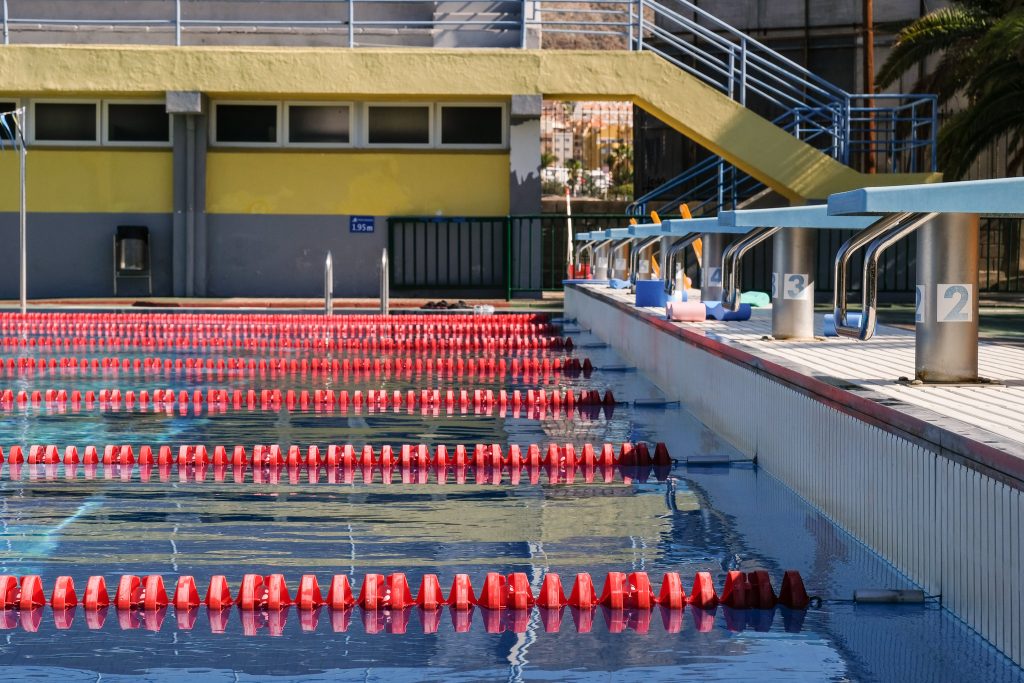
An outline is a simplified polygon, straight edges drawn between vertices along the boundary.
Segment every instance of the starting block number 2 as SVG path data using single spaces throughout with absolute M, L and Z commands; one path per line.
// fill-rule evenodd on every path
M 936 286 L 936 297 L 935 304 L 937 321 L 941 323 L 954 322 L 973 322 L 973 285 L 955 283 L 949 284 L 941 283 Z M 917 285 L 916 292 L 915 322 L 927 322 L 927 291 L 925 286 Z

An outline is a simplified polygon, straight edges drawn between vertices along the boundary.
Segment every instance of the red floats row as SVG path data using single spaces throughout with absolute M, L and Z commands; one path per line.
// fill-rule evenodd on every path
M 263 467 L 272 466 L 318 467 L 325 466 L 329 468 L 358 467 L 417 469 L 454 467 L 501 468 L 508 467 L 518 471 L 525 467 L 669 466 L 673 462 L 664 443 L 655 444 L 653 455 L 647 443 L 622 443 L 617 453 L 612 443 L 599 446 L 584 443 L 578 451 L 574 444 L 549 444 L 545 450 L 539 444 L 529 444 L 524 450 L 518 445 L 510 445 L 504 452 L 499 444 L 456 445 L 450 452 L 446 445 L 437 445 L 432 451 L 427 445 L 403 445 L 397 450 L 387 444 L 376 451 L 370 444 L 360 448 L 350 444 L 328 446 L 324 451 L 315 445 L 304 447 L 293 445 L 286 449 L 278 445 L 256 445 L 249 451 L 239 445 L 230 450 L 224 446 L 209 447 L 202 445 L 160 446 L 156 448 L 144 445 L 139 448 L 138 463 L 149 465 L 176 464 L 180 467 L 204 464 Z M 62 462 L 66 464 L 95 464 L 101 461 L 100 451 L 94 446 L 86 446 L 81 456 L 76 446 L 67 446 L 62 453 L 56 445 L 32 445 L 26 458 L 21 446 L 11 446 L 6 459 L 12 463 L 46 464 Z M 102 464 L 133 465 L 137 460 L 132 445 L 106 445 L 102 451 Z M 0 449 L 0 463 L 5 458 Z
M 365 391 L 303 390 L 243 390 L 213 389 L 176 392 L 162 389 L 140 391 L 112 389 L 82 391 L 50 388 L 44 391 L 0 390 L 0 411 L 27 406 L 67 407 L 91 409 L 98 404 L 100 410 L 119 410 L 122 404 L 128 409 L 138 408 L 144 410 L 151 405 L 158 410 L 207 404 L 212 411 L 240 410 L 289 411 L 313 409 L 346 412 L 351 407 L 355 409 L 456 409 L 531 409 L 540 408 L 571 411 L 578 406 L 613 406 L 617 404 L 611 391 L 581 390 L 578 394 L 570 389 L 565 391 L 529 390 L 482 390 L 428 389 L 400 391 L 370 390 Z
M 517 357 L 509 360 L 494 356 L 473 358 L 449 357 L 348 358 L 344 359 L 248 358 L 185 358 L 165 359 L 152 357 L 129 359 L 107 358 L 100 359 L 72 358 L 8 358 L 0 362 L 0 369 L 12 375 L 34 372 L 65 375 L 85 373 L 111 375 L 126 373 L 152 375 L 187 374 L 222 374 L 321 375 L 375 375 L 407 374 L 426 375 L 515 377 L 560 375 L 589 377 L 594 369 L 589 359 L 550 357 Z
M 187 349 L 298 350 L 326 352 L 347 350 L 380 353 L 409 352 L 423 353 L 454 352 L 477 352 L 482 351 L 503 353 L 542 349 L 571 351 L 574 346 L 571 338 L 536 336 L 413 336 L 390 337 L 378 335 L 360 338 L 308 338 L 297 340 L 285 338 L 248 338 L 236 340 L 215 334 L 209 337 L 190 335 L 173 338 L 107 335 L 96 337 L 59 336 L 49 337 L 0 336 L 0 348 L 110 349 L 116 350 L 137 348 L 161 350 Z
M 484 466 L 413 467 L 385 468 L 373 464 L 329 467 L 283 466 L 256 467 L 249 470 L 247 465 L 230 465 L 187 462 L 181 465 L 167 463 L 159 465 L 147 464 L 138 465 L 138 482 L 145 483 L 152 481 L 155 473 L 161 483 L 204 483 L 212 470 L 214 483 L 232 481 L 236 484 L 319 484 L 322 480 L 329 484 L 375 484 L 378 473 L 382 484 L 447 484 L 450 476 L 455 483 L 498 486 L 507 483 L 514 486 L 527 483 L 533 485 L 541 483 L 541 473 L 545 475 L 545 485 L 575 484 L 578 478 L 588 484 L 600 481 L 612 483 L 618 473 L 625 484 L 650 481 L 652 473 L 658 481 L 666 481 L 671 471 L 671 465 L 612 465 L 592 466 L 532 465 L 521 468 Z M 10 480 L 21 480 L 26 469 L 29 481 L 57 481 L 59 468 L 64 468 L 64 481 L 77 480 L 80 466 L 86 480 L 101 479 L 126 483 L 134 481 L 135 465 L 62 464 L 54 462 L 42 464 L 11 463 L 7 470 Z
M 806 609 L 811 602 L 799 573 L 791 569 L 783 575 L 780 592 L 776 595 L 766 570 L 748 572 L 729 571 L 721 594 L 716 594 L 711 573 L 697 572 L 687 595 L 679 573 L 666 573 L 657 592 L 646 572 L 609 572 L 599 593 L 589 573 L 578 573 L 567 593 L 558 574 L 547 573 L 535 595 L 526 573 L 487 573 L 479 593 L 475 592 L 469 574 L 456 574 L 446 596 L 436 574 L 423 574 L 415 596 L 404 573 L 365 575 L 358 592 L 351 586 L 348 575 L 334 575 L 327 586 L 321 587 L 315 574 L 303 575 L 293 596 L 283 575 L 245 574 L 234 596 L 225 575 L 213 576 L 204 594 L 200 594 L 193 576 L 180 576 L 171 592 L 167 591 L 161 575 L 121 576 L 112 600 L 104 576 L 90 576 L 80 602 L 89 611 L 111 606 L 121 609 L 153 609 L 170 606 L 182 611 L 203 605 L 214 611 L 237 605 L 246 610 L 277 610 L 293 605 L 303 610 L 319 608 L 346 609 L 356 605 L 368 610 L 399 609 L 417 606 L 430 611 L 446 605 L 456 610 L 469 610 L 475 606 L 492 610 L 526 610 L 535 606 L 547 608 L 575 607 L 584 610 L 604 606 L 612 609 L 651 610 L 657 605 L 680 610 L 686 605 L 707 609 L 721 605 L 736 609 L 771 609 L 778 605 L 793 609 Z M 47 604 L 40 577 L 33 575 L 20 577 L 0 575 L 0 609 L 29 609 Z M 72 577 L 63 576 L 56 580 L 48 603 L 58 611 L 78 605 L 79 599 Z
M 200 314 L 176 313 L 163 314 L 103 313 L 52 313 L 0 314 L 0 333 L 13 332 L 34 334 L 51 333 L 91 336 L 139 333 L 147 335 L 164 334 L 173 335 L 190 334 L 236 338 L 244 336 L 266 336 L 319 337 L 330 334 L 358 337 L 380 334 L 417 333 L 449 336 L 473 333 L 510 334 L 548 334 L 556 330 L 546 314 L 504 314 L 493 316 L 482 316 L 462 314 L 429 315 L 399 314 L 389 316 L 355 315 L 324 316 L 320 315 Z

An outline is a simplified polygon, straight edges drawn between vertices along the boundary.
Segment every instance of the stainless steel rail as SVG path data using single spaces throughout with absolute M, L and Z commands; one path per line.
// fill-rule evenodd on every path
M 325 259 L 324 272 L 324 311 L 325 315 L 329 316 L 333 315 L 333 261 L 331 252 L 329 250 Z
M 669 249 L 665 259 L 664 284 L 666 293 L 672 295 L 675 290 L 675 265 L 679 254 L 683 252 L 694 243 L 697 239 L 701 237 L 701 233 L 695 232 L 684 236 L 675 242 Z
M 887 229 L 879 231 L 865 251 L 862 280 L 862 308 L 860 325 L 855 327 L 846 324 L 846 305 L 844 292 L 842 307 L 835 307 L 834 314 L 837 333 L 842 336 L 864 340 L 872 338 L 876 329 L 879 262 L 882 254 L 895 243 L 911 234 L 937 216 L 937 213 L 901 213 L 883 221 L 888 225 Z M 874 231 L 875 225 L 863 232 Z M 837 281 L 836 297 L 839 292 Z M 852 242 L 856 236 L 847 242 Z
M 660 242 L 661 235 L 650 237 L 641 241 L 639 238 L 635 238 L 630 246 L 629 269 L 629 279 L 631 283 L 635 285 L 639 275 L 638 270 L 639 255 Z
M 388 252 L 387 248 L 383 248 L 382 252 L 380 268 L 380 314 L 385 316 L 389 315 L 389 300 L 390 274 Z
M 740 309 L 741 297 L 739 271 L 739 265 L 742 258 L 749 250 L 768 239 L 781 229 L 780 228 L 757 228 L 748 233 L 738 240 L 727 247 L 723 255 L 722 274 L 722 303 L 727 310 L 736 311 Z

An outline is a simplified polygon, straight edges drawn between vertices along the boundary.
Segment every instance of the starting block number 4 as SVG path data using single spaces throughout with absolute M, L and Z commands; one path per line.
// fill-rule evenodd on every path
M 713 286 L 721 286 L 722 282 L 722 271 L 721 267 L 712 267 L 709 271 L 708 285 Z
M 945 284 L 941 283 L 936 286 L 936 313 L 938 322 L 971 322 L 973 318 L 973 284 Z
M 783 298 L 790 300 L 808 300 L 810 292 L 811 279 L 808 274 L 800 273 L 786 273 L 783 285 Z

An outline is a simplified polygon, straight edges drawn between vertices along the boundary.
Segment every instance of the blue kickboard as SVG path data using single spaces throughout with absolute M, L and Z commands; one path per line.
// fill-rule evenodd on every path
M 636 307 L 655 307 L 660 308 L 664 306 L 666 301 L 666 295 L 663 282 L 659 280 L 640 280 L 636 281 L 635 302 Z
M 750 319 L 751 315 L 751 304 L 741 303 L 739 310 L 733 311 L 726 309 L 721 302 L 715 302 L 713 303 L 705 303 L 707 310 L 707 318 L 722 321 L 745 321 Z

